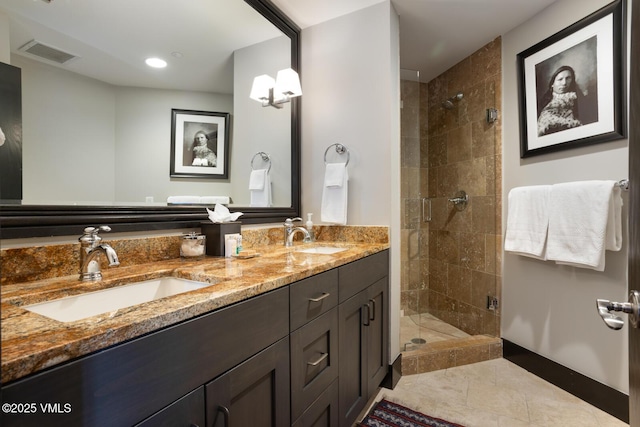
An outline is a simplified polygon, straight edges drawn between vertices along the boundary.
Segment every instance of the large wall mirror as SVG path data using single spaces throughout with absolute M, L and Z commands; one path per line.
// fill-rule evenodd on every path
M 273 223 L 300 214 L 300 107 L 297 97 L 280 109 L 265 107 L 249 98 L 253 77 L 263 74 L 274 76 L 281 68 L 299 69 L 299 28 L 267 0 L 191 0 L 187 3 L 149 0 L 86 0 L 82 2 L 5 0 L 0 4 L 0 26 L 9 25 L 11 64 L 22 69 L 22 120 L 23 200 L 2 203 L 0 233 L 1 238 L 12 238 L 78 234 L 87 225 L 109 224 L 115 232 L 155 230 L 196 227 L 207 218 L 205 205 L 181 204 L 182 197 L 228 197 L 230 211 L 243 211 L 242 223 Z M 171 175 L 172 143 L 183 144 L 174 128 L 176 112 L 204 112 L 202 123 L 215 123 L 227 114 L 228 176 L 195 173 L 184 176 Z M 251 206 L 249 179 L 252 168 L 270 167 L 272 202 L 269 206 Z M 62 64 L 20 50 L 30 43 L 57 49 L 78 57 Z M 170 64 L 162 70 L 148 68 L 143 62 L 146 56 L 161 56 Z M 267 153 L 270 159 L 265 162 L 259 153 Z

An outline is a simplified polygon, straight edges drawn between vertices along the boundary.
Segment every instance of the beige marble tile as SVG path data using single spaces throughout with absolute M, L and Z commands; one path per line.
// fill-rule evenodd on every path
M 573 403 L 563 399 L 553 399 L 534 396 L 530 396 L 527 401 L 531 422 L 542 425 L 550 426 L 554 425 L 566 427 L 598 427 L 599 423 L 595 416 L 589 409 L 588 404 L 580 402 Z
M 431 416 L 437 417 L 469 427 L 570 427 L 574 426 L 589 427 L 629 427 L 626 423 L 594 407 L 504 359 L 501 358 L 422 374 L 403 376 L 393 390 L 381 388 L 374 401 L 385 398 L 415 409 Z M 363 411 L 358 420 L 364 417 L 368 411 Z
M 467 405 L 471 408 L 489 410 L 494 413 L 523 421 L 530 421 L 527 406 L 526 393 L 485 383 L 477 382 L 469 384 L 469 389 Z

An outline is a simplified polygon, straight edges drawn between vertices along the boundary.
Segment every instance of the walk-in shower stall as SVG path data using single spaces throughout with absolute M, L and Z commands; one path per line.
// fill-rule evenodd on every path
M 464 364 L 455 357 L 469 358 L 456 352 L 456 348 L 467 348 L 472 343 L 488 344 L 484 358 L 496 357 L 499 345 L 500 303 L 501 200 L 500 131 L 498 115 L 500 95 L 500 62 L 498 57 L 497 68 L 484 63 L 485 75 L 479 75 L 477 61 L 487 61 L 487 55 L 474 54 L 438 77 L 428 82 L 421 82 L 418 72 L 406 70 L 401 71 L 402 226 L 401 327 L 400 343 L 404 358 L 419 357 L 421 352 L 432 352 L 437 348 L 447 349 L 449 360 L 440 368 Z M 484 52 L 496 50 L 495 41 Z

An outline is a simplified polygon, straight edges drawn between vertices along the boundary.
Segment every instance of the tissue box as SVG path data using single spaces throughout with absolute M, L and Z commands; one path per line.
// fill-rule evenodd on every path
M 219 223 L 207 222 L 201 223 L 201 231 L 206 237 L 206 254 L 210 256 L 225 256 L 225 235 L 230 234 L 241 233 L 241 221 L 235 221 L 233 222 Z

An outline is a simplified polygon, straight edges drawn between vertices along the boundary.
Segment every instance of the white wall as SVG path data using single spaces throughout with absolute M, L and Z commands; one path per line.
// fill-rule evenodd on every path
M 349 148 L 348 225 L 390 225 L 392 234 L 391 287 L 392 326 L 390 335 L 393 340 L 399 340 L 399 238 L 400 186 L 399 75 L 398 20 L 389 0 L 374 6 L 304 29 L 301 35 L 302 65 L 302 213 L 314 213 L 314 222 L 321 223 L 320 218 L 325 149 L 336 142 Z M 337 162 L 340 158 L 333 149 L 327 156 L 329 162 Z M 398 343 L 393 343 L 392 357 L 397 354 Z
M 72 203 L 79 200 L 112 201 L 114 197 L 114 163 L 115 149 L 114 144 L 115 94 L 109 85 L 16 55 L 12 55 L 12 64 L 22 69 L 23 143 L 23 203 L 28 204 L 37 201 L 41 203 Z M 88 180 L 88 170 L 100 170 Z
M 10 45 L 9 38 L 10 32 L 8 16 L 6 14 L 0 13 L 0 61 L 10 65 Z
M 117 87 L 17 55 L 12 55 L 12 64 L 22 69 L 23 111 L 23 169 L 24 203 L 65 203 L 88 202 L 110 204 L 114 202 L 144 203 L 147 196 L 152 196 L 156 202 L 165 203 L 168 195 L 231 195 L 230 184 L 226 181 L 183 179 L 170 179 L 171 108 L 225 112 L 234 110 L 232 95 L 124 87 Z M 89 170 L 93 171 L 89 180 L 86 175 Z
M 290 68 L 291 60 L 290 38 L 283 36 L 238 50 L 234 54 L 234 111 L 233 146 L 231 162 L 231 169 L 234 173 L 233 186 L 234 204 L 241 206 L 250 206 L 249 178 L 251 167 L 251 160 L 257 152 L 263 151 L 270 155 L 271 160 L 272 206 L 291 206 L 291 103 L 283 104 L 281 109 L 270 107 L 262 107 L 261 103 L 249 98 L 254 77 L 265 74 L 275 78 L 279 70 Z M 257 156 L 254 163 L 257 170 L 267 165 Z
M 175 195 L 232 196 L 231 184 L 226 180 L 219 180 L 184 178 L 170 178 L 171 116 L 171 109 L 196 110 L 218 112 L 233 112 L 232 95 L 126 87 L 112 87 L 116 96 L 115 136 L 114 140 L 115 150 L 115 201 L 129 203 L 144 203 L 147 196 L 153 197 L 155 203 L 165 203 L 168 196 Z
M 503 261 L 503 286 L 502 337 L 618 390 L 628 393 L 628 359 L 627 326 L 621 331 L 614 331 L 607 328 L 597 313 L 595 299 L 600 298 L 626 302 L 627 242 L 621 252 L 606 254 L 606 270 L 602 272 L 565 266 L 505 253 Z M 503 221 L 506 221 L 507 196 L 512 187 L 594 179 L 622 179 L 628 176 L 628 139 L 523 159 L 519 155 L 519 132 L 516 55 L 522 51 L 608 4 L 610 0 L 559 0 L 530 20 L 503 36 L 503 170 L 504 188 Z M 626 208 L 623 215 L 625 238 L 627 214 Z

